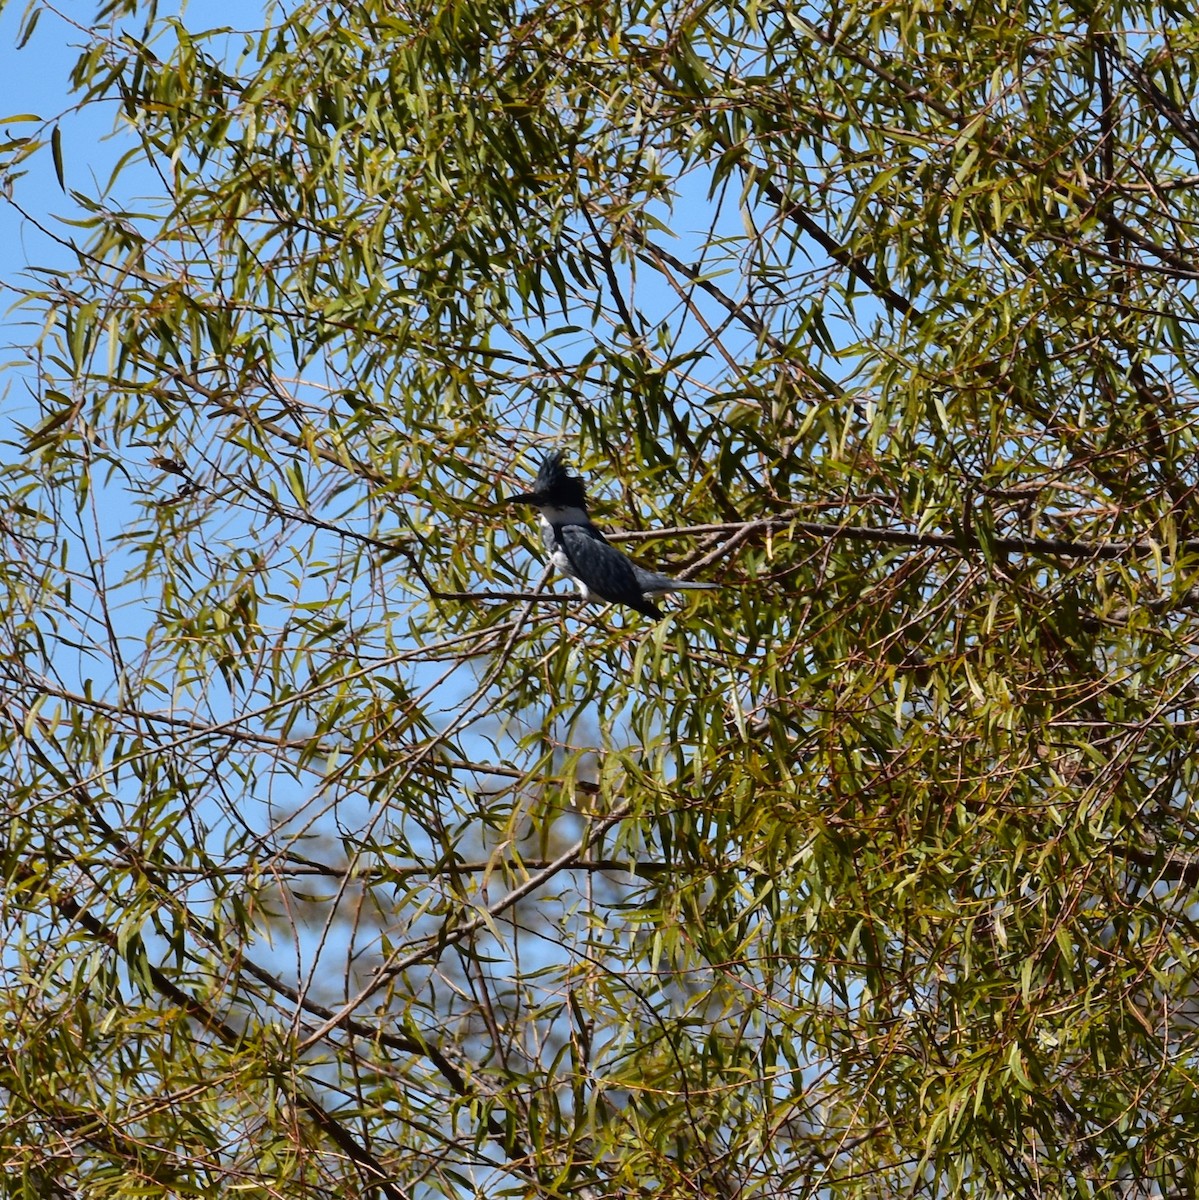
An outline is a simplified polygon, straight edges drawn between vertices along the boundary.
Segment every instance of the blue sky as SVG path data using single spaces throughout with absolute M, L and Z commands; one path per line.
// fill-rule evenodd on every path
M 121 134 L 114 135 L 112 103 L 80 106 L 70 90 L 70 72 L 88 33 L 53 13 L 44 10 L 31 37 L 21 49 L 17 48 L 26 6 L 11 2 L 0 9 L 0 138 L 36 137 L 47 141 L 58 125 L 65 187 L 92 193 L 101 190 L 120 154 L 132 144 Z M 37 226 L 42 225 L 61 236 L 70 236 L 60 219 L 80 216 L 80 209 L 59 182 L 48 145 L 19 166 L 22 176 L 6 184 L 7 202 L 0 200 L 0 318 L 4 348 L 27 341 L 26 314 L 13 310 L 24 275 L 31 265 L 69 268 L 74 263 L 68 251 Z M 28 378 L 11 352 L 4 355 L 4 376 L 0 398 L 0 439 L 11 437 L 10 420 L 33 412 L 28 391 Z M 40 121 L 11 121 L 9 117 L 34 114 Z M 11 448 L 0 446 L 0 455 L 13 453 Z
M 70 252 L 37 227 L 41 224 L 62 238 L 72 234 L 60 221 L 81 216 L 81 210 L 68 193 L 73 189 L 92 196 L 103 194 L 117 160 L 136 143 L 127 133 L 115 127 L 114 100 L 81 104 L 70 88 L 70 74 L 84 44 L 97 31 L 74 22 L 88 19 L 96 5 L 75 3 L 58 13 L 45 8 L 25 46 L 17 48 L 26 12 L 25 3 L 0 2 L 0 144 L 16 137 L 35 137 L 48 142 L 56 125 L 59 130 L 64 191 L 48 144 L 17 168 L 24 173 L 14 181 L 5 180 L 0 199 L 0 321 L 5 348 L 27 340 L 22 331 L 23 315 L 12 311 L 22 274 L 30 265 L 68 267 L 74 264 Z M 158 4 L 159 20 L 175 11 L 194 26 L 201 11 L 203 27 L 262 25 L 259 5 L 221 0 L 204 0 L 201 8 L 168 2 Z M 7 438 L 7 420 L 30 403 L 12 354 L 6 354 L 0 405 L 0 438 Z M 161 193 L 161 181 L 134 161 L 123 168 L 119 186 L 119 200 Z M 138 21 L 122 21 L 115 32 L 141 33 Z M 41 120 L 11 121 L 12 116 L 33 115 Z
M 68 265 L 63 251 L 26 219 L 20 209 L 40 219 L 52 213 L 68 213 L 73 206 L 58 184 L 49 154 L 36 154 L 19 168 L 27 173 L 7 186 L 4 193 L 13 202 L 0 201 L 0 319 L 3 323 L 4 375 L 1 394 L 0 436 L 11 437 L 9 418 L 30 404 L 19 366 L 13 364 L 8 348 L 21 340 L 22 313 L 10 311 L 17 298 L 13 285 L 31 262 L 52 262 Z M 30 121 L 13 122 L 10 117 L 29 113 L 49 120 L 69 106 L 68 73 L 74 55 L 64 36 L 65 30 L 49 16 L 23 49 L 16 50 L 24 5 L 9 4 L 0 9 L 0 104 L 0 139 L 49 134 L 49 128 Z M 83 159 L 77 148 L 84 145 L 88 127 L 96 120 L 89 114 L 69 123 L 64 138 L 64 150 L 77 162 Z M 111 147 L 98 147 L 94 128 L 92 146 L 104 151 Z M 7 447 L 0 447 L 0 454 L 12 453 Z
M 46 11 L 23 49 L 16 49 L 23 18 L 23 5 L 10 3 L 0 8 L 0 117 L 34 113 L 47 124 L 4 121 L 0 128 L 4 138 L 31 135 L 47 137 L 56 120 L 61 119 L 62 155 L 66 185 L 90 190 L 108 173 L 119 154 L 118 141 L 108 136 L 114 131 L 111 108 L 92 105 L 76 111 L 77 99 L 70 92 L 69 75 L 86 34 Z M 33 216 L 70 215 L 75 207 L 59 185 L 50 154 L 41 152 L 21 165 L 26 174 L 14 183 L 10 196 Z M 29 261 L 42 261 L 54 247 L 7 203 L 0 210 L 0 278 L 6 282 Z

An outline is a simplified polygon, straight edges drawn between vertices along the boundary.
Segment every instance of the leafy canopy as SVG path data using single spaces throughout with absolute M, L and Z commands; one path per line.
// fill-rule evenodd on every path
M 1196 596 L 1195 356 L 1199 29 L 1189 8 L 1160 3 L 827 5 L 351 0 L 283 5 L 210 29 L 206 7 L 109 0 L 85 29 L 32 0 L 19 52 L 64 36 L 79 46 L 69 111 L 8 117 L 0 164 L 7 203 L 60 243 L 19 279 L 0 527 L 4 878 L 0 1157 L 11 1195 L 854 1197 L 1190 1194 L 1195 1174 Z M 646 562 L 724 584 L 657 620 L 580 604 L 542 576 L 533 530 L 499 502 L 554 446 L 587 474 L 598 520 Z M 91 180 L 75 131 L 103 113 L 120 155 L 106 183 Z M 73 212 L 40 212 L 22 174 L 48 156 Z

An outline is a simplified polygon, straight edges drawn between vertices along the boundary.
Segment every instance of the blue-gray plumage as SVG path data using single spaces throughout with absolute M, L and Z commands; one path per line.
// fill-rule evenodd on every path
M 714 588 L 718 585 L 675 579 L 663 574 L 642 568 L 610 544 L 588 516 L 583 480 L 568 473 L 562 452 L 552 452 L 542 463 L 532 492 L 509 498 L 508 503 L 526 503 L 539 508 L 542 537 L 548 556 L 556 569 L 574 581 L 584 600 L 593 598 L 626 605 L 647 615 L 660 617 L 664 615 L 651 598 L 671 592 Z

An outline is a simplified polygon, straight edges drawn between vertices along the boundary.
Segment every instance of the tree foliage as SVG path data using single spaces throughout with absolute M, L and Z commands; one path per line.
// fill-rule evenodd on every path
M 235 30 L 143 0 L 106 0 L 78 40 L 71 111 L 9 118 L 0 165 L 9 203 L 58 238 L 68 258 L 35 265 L 20 281 L 19 381 L 10 383 L 0 542 L 5 816 L 0 1156 L 11 1196 L 804 1197 L 1191 1195 L 1196 1185 L 1196 633 L 1196 328 L 1199 26 L 1188 7 L 1158 3 L 814 5 L 667 0 L 351 0 L 271 6 Z M 658 620 L 581 604 L 544 577 L 529 523 L 499 503 L 558 445 L 587 474 L 599 519 L 643 560 L 724 584 Z M 108 181 L 91 182 L 61 131 L 93 112 L 111 113 L 122 156 Z M 29 210 L 21 172 L 47 155 L 79 214 L 68 223 Z M 67 27 L 37 0 L 25 14 L 22 54 Z

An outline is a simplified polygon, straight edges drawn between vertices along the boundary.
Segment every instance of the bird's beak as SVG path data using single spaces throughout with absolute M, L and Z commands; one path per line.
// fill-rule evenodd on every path
M 506 505 L 519 504 L 534 504 L 539 502 L 539 497 L 534 494 L 520 494 L 504 498 L 501 503 Z

